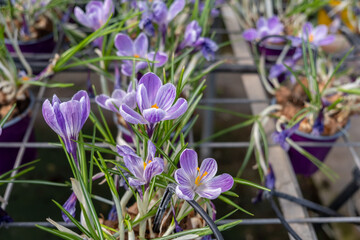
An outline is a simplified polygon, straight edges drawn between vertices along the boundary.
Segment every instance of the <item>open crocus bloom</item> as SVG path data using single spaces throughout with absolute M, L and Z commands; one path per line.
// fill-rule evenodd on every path
M 147 59 L 151 61 L 156 61 L 155 66 L 159 67 L 163 66 L 166 62 L 168 58 L 166 53 L 160 52 L 154 53 L 156 52 L 148 52 L 149 45 L 147 36 L 143 32 L 133 41 L 129 36 L 125 34 L 120 33 L 115 36 L 115 45 L 118 51 L 117 54 L 119 56 L 124 56 Z M 124 60 L 122 67 L 122 73 L 127 76 L 131 76 L 133 69 L 133 61 L 129 60 Z M 148 65 L 148 63 L 143 61 L 135 61 L 135 73 L 139 72 L 140 70 L 145 69 Z
M 80 8 L 75 6 L 74 13 L 78 21 L 83 25 L 94 30 L 95 30 L 99 29 L 102 25 L 106 23 L 106 22 L 110 16 L 114 11 L 114 8 L 112 0 L 105 0 L 104 2 L 98 1 L 90 1 L 86 6 L 86 12 L 85 12 Z
M 134 176 L 135 177 L 129 177 L 129 184 L 134 187 L 138 187 L 144 185 L 145 185 L 145 189 L 153 177 L 162 173 L 164 169 L 164 162 L 162 158 L 155 157 L 156 149 L 155 145 L 149 140 L 148 143 L 147 154 L 148 154 L 145 161 L 135 153 L 133 149 L 127 146 L 117 146 L 117 151 L 123 158 L 125 165 Z
M 201 164 L 200 169 L 198 166 L 198 158 L 197 153 L 193 150 L 189 149 L 185 149 L 180 157 L 180 164 L 181 168 L 175 171 L 175 179 L 178 184 L 176 188 L 176 193 L 178 197 L 187 200 L 193 200 L 196 192 L 200 197 L 209 199 L 213 199 L 217 198 L 220 194 L 231 189 L 233 185 L 234 181 L 232 177 L 228 174 L 222 174 L 215 177 L 215 175 L 217 172 L 217 164 L 215 159 L 209 158 L 204 159 Z
M 96 103 L 103 108 L 111 111 L 117 113 L 119 112 L 119 109 L 122 104 L 126 104 L 128 106 L 133 110 L 136 106 L 136 98 L 135 100 L 136 92 L 132 89 L 130 84 L 128 91 L 126 93 L 124 90 L 118 89 L 114 90 L 110 98 L 108 95 L 102 94 L 100 95 L 95 98 Z
M 120 113 L 127 122 L 134 124 L 154 124 L 161 121 L 175 119 L 185 113 L 188 107 L 187 101 L 183 98 L 179 98 L 174 105 L 174 103 L 176 96 L 176 87 L 170 83 L 163 85 L 159 77 L 153 73 L 149 72 L 140 79 L 136 95 L 137 104 L 141 113 L 140 114 L 124 104 L 120 106 Z
M 304 39 L 305 40 L 309 40 L 309 42 L 316 46 L 322 46 L 330 44 L 335 40 L 335 36 L 333 35 L 328 35 L 328 27 L 325 25 L 319 25 L 314 28 L 312 24 L 308 22 L 306 23 L 305 23 L 303 27 L 303 31 L 301 35 Z
M 262 17 L 258 20 L 256 25 L 256 29 L 254 28 L 248 29 L 243 32 L 243 36 L 245 40 L 250 41 L 258 40 L 267 36 L 274 35 L 281 35 L 283 34 L 284 26 L 280 21 L 278 17 L 274 16 L 275 17 L 272 17 L 267 20 L 266 19 Z M 268 40 L 277 40 L 277 38 L 272 38 Z
M 73 98 L 69 101 L 61 103 L 60 99 L 55 95 L 53 97 L 52 103 L 47 99 L 43 104 L 42 109 L 42 113 L 44 118 L 46 122 L 62 139 L 66 147 L 67 152 L 75 157 L 76 157 L 76 142 L 80 131 L 88 117 L 90 112 L 90 102 L 88 94 L 85 91 L 81 90 L 73 96 Z

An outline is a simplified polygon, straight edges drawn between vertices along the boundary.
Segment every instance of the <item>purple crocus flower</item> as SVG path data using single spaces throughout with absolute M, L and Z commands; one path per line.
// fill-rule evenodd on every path
M 107 220 L 114 221 L 116 221 L 118 219 L 116 207 L 117 206 L 113 205 L 108 215 Z
M 179 49 L 183 49 L 185 47 L 194 47 L 196 43 L 200 37 L 202 32 L 202 29 L 196 20 L 194 20 L 188 24 L 186 28 L 183 41 L 180 44 Z
M 76 142 L 78 138 L 79 133 L 90 113 L 90 102 L 88 94 L 85 91 L 81 90 L 73 96 L 71 100 L 66 102 L 61 103 L 60 99 L 55 95 L 53 97 L 52 103 L 47 99 L 43 104 L 42 109 L 42 113 L 44 118 L 46 122 L 62 139 L 66 147 L 67 152 L 72 155 L 76 160 Z
M 127 122 L 134 124 L 148 124 L 152 125 L 162 121 L 175 119 L 185 113 L 188 107 L 187 100 L 180 98 L 174 103 L 176 96 L 176 87 L 170 83 L 163 85 L 159 77 L 153 73 L 149 72 L 140 79 L 136 95 L 137 104 L 141 113 L 140 114 L 124 104 L 120 106 L 120 113 Z
M 133 149 L 127 146 L 117 146 L 117 151 L 119 155 L 123 157 L 124 162 L 126 166 L 129 170 L 135 177 L 129 177 L 129 185 L 138 188 L 144 185 L 146 189 L 147 187 L 153 177 L 162 173 L 164 169 L 164 160 L 158 157 L 155 157 L 156 149 L 155 145 L 149 140 L 147 147 L 147 156 L 144 162 L 140 156 L 138 156 Z
M 143 11 L 142 19 L 139 24 L 140 28 L 145 30 L 150 36 L 154 36 L 154 28 L 152 22 L 157 23 L 162 34 L 163 43 L 165 40 L 165 38 L 168 24 L 182 11 L 185 6 L 185 0 L 176 0 L 172 3 L 168 9 L 165 2 L 161 0 L 155 0 L 150 7 L 145 3 L 141 4 L 140 10 Z
M 77 198 L 74 192 L 73 192 L 68 199 L 64 204 L 63 207 L 71 216 L 75 217 L 76 207 Z M 70 223 L 71 221 L 66 215 L 63 211 L 62 213 L 62 217 L 63 219 L 66 223 Z
M 217 164 L 215 159 L 209 158 L 204 159 L 201 164 L 200 169 L 198 166 L 198 158 L 197 153 L 193 150 L 189 149 L 185 149 L 180 157 L 180 164 L 181 168 L 176 170 L 174 177 L 178 185 L 176 188 L 176 193 L 178 197 L 187 200 L 193 200 L 196 192 L 200 197 L 209 199 L 213 199 L 217 198 L 220 194 L 231 189 L 233 185 L 234 181 L 232 177 L 228 174 L 222 174 L 218 176 L 214 177 L 217 171 Z
M 271 190 L 275 189 L 275 186 L 276 178 L 271 165 L 270 163 L 269 166 L 268 171 L 265 177 L 265 187 Z M 257 195 L 256 197 L 252 199 L 252 201 L 254 204 L 259 202 L 262 201 L 264 191 L 263 190 L 259 190 Z
M 168 57 L 166 53 L 162 52 L 148 52 L 149 45 L 147 36 L 143 32 L 133 41 L 129 36 L 125 34 L 120 33 L 115 36 L 115 45 L 118 51 L 117 54 L 119 56 L 124 56 L 147 59 L 151 61 L 156 61 L 155 66 L 160 67 L 164 65 L 167 61 Z M 125 60 L 121 70 L 124 75 L 128 76 L 132 76 L 133 66 L 133 61 L 129 60 Z M 143 69 L 147 68 L 148 63 L 143 61 L 135 61 L 135 73 L 136 73 Z
M 303 29 L 301 35 L 304 39 L 305 40 L 309 40 L 309 42 L 318 47 L 318 46 L 322 46 L 330 44 L 335 40 L 335 36 L 331 34 L 329 36 L 328 33 L 328 27 L 325 25 L 319 25 L 314 28 L 313 29 L 313 25 L 309 22 L 308 22 L 304 24 Z
M 270 35 L 282 35 L 284 30 L 284 25 L 282 24 L 277 16 L 273 16 L 275 17 L 272 17 L 267 20 L 263 17 L 259 18 L 256 25 L 256 28 L 252 28 L 248 29 L 243 32 L 243 36 L 245 40 L 250 41 L 258 40 Z M 271 38 L 270 41 L 274 41 L 277 39 L 275 38 Z
M 275 132 L 272 134 L 272 138 L 274 142 L 275 143 L 280 144 L 281 147 L 286 151 L 287 151 L 290 149 L 290 145 L 286 142 L 286 139 L 292 135 L 298 128 L 299 127 L 299 123 L 298 123 L 293 126 L 289 128 L 285 129 L 280 132 Z
M 98 96 L 96 96 L 95 100 L 97 104 L 103 108 L 111 111 L 115 113 L 119 113 L 119 108 L 122 104 L 126 104 L 128 106 L 133 110 L 136 106 L 136 92 L 133 90 L 131 85 L 130 85 L 127 92 L 121 89 L 115 89 L 110 97 L 104 94 L 102 94 Z
M 75 6 L 74 13 L 78 21 L 79 22 L 83 25 L 95 31 L 105 24 L 112 13 L 113 14 L 114 10 L 114 6 L 112 0 L 105 0 L 104 2 L 98 1 L 90 1 L 86 6 L 86 12 L 85 12 L 80 8 Z M 95 39 L 94 44 L 97 46 L 101 46 L 102 42 L 102 37 Z
M 177 50 L 178 51 L 179 51 L 186 47 L 192 47 L 197 51 L 201 51 L 204 57 L 209 61 L 214 59 L 215 57 L 215 53 L 218 49 L 218 47 L 216 43 L 212 40 L 208 38 L 201 37 L 202 28 L 200 26 L 197 21 L 194 20 L 187 25 L 185 32 L 183 41 L 180 44 Z

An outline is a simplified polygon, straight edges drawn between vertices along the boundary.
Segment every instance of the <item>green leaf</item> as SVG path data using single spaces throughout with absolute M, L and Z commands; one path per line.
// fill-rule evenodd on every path
M 257 184 L 250 181 L 238 178 L 234 178 L 234 181 L 235 183 L 249 186 L 260 189 L 266 191 L 271 191 L 271 190 L 267 188 Z
M 249 215 L 253 216 L 255 215 L 251 213 L 239 206 L 231 200 L 227 198 L 224 196 L 221 195 L 217 198 L 229 205 L 234 207 L 243 212 Z
M 45 227 L 38 225 L 34 225 L 37 227 L 41 229 L 54 235 L 63 238 L 61 239 L 70 240 L 83 240 L 83 239 L 72 234 L 53 229 Z

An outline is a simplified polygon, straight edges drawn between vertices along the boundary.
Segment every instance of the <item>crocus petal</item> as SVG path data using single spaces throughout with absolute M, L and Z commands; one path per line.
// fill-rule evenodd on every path
M 136 106 L 136 92 L 134 91 L 132 91 L 127 93 L 123 100 L 124 104 L 125 104 L 131 108 L 132 109 L 134 109 Z
M 146 124 L 147 122 L 141 115 L 132 109 L 128 106 L 124 104 L 120 106 L 120 113 L 121 115 L 125 120 L 126 121 L 133 124 Z
M 156 61 L 155 65 L 156 67 L 160 67 L 164 65 L 167 62 L 168 58 L 167 54 L 162 52 L 157 52 L 155 57 L 155 52 L 150 52 L 149 54 L 148 52 L 147 58 L 151 61 Z
M 304 36 L 307 36 L 311 34 L 313 29 L 313 27 L 311 23 L 307 22 L 306 22 L 303 27 L 303 32 Z
M 325 38 L 328 32 L 328 29 L 326 25 L 321 25 L 317 26 L 313 31 L 312 33 L 313 35 L 313 39 L 314 37 L 313 41 L 316 42 L 320 41 L 321 39 Z
M 121 65 L 121 70 L 122 74 L 124 74 L 126 76 L 132 76 L 133 67 L 133 63 L 131 62 L 129 63 L 127 62 Z
M 118 112 L 118 109 L 113 105 L 115 104 L 118 108 L 121 104 L 121 101 L 117 101 L 114 99 L 107 96 L 103 94 L 96 96 L 95 101 L 99 106 L 105 109 L 112 111 L 116 113 Z M 120 103 L 120 105 L 117 104 Z
M 104 24 L 110 16 L 114 12 L 114 8 L 113 1 L 111 0 L 105 0 L 103 6 L 103 16 Z
M 46 122 L 51 128 L 54 131 L 59 135 L 63 135 L 63 129 L 59 126 L 58 121 L 55 115 L 53 107 L 51 105 L 49 100 L 47 99 L 46 99 L 43 104 L 42 108 L 42 112 L 44 119 Z
M 150 109 L 145 109 L 142 113 L 144 118 L 150 123 L 155 123 L 159 122 L 163 120 L 166 114 L 167 113 L 163 110 L 159 108 L 160 109 L 152 108 L 148 108 Z
M 154 176 L 161 174 L 164 170 L 164 161 L 160 158 L 155 158 L 154 160 L 147 164 L 146 169 L 145 167 L 144 177 L 147 183 L 149 183 Z
M 185 5 L 185 0 L 175 0 L 171 6 L 170 6 L 167 17 L 167 22 L 169 22 L 173 19 L 184 9 Z
M 179 98 L 176 102 L 171 108 L 167 110 L 167 114 L 164 119 L 164 120 L 168 120 L 175 119 L 179 117 L 185 113 L 188 107 L 188 104 L 186 100 L 182 98 Z
M 155 145 L 150 141 L 152 140 L 148 140 L 147 147 L 147 160 L 153 160 L 155 157 L 156 149 Z
M 328 36 L 318 42 L 318 45 L 321 46 L 329 45 L 329 44 L 333 43 L 333 42 L 335 39 L 335 35 L 328 35 Z
M 176 96 L 176 89 L 174 85 L 170 83 L 164 84 L 166 85 L 161 86 L 157 93 L 155 101 L 158 107 L 166 111 L 167 110 L 170 108 L 174 101 Z
M 135 187 L 143 185 L 144 185 L 147 183 L 143 180 L 138 179 L 130 177 L 129 176 L 128 182 L 129 180 L 129 185 Z
M 64 204 L 63 207 L 71 216 L 75 217 L 76 207 L 77 198 L 75 194 L 73 192 L 68 199 Z M 71 223 L 71 221 L 62 211 L 62 216 L 63 220 L 67 223 Z
M 141 33 L 136 39 L 134 43 L 134 47 L 133 52 L 139 55 L 140 57 L 144 58 L 146 55 L 148 51 L 148 40 L 147 36 L 143 33 Z
M 90 113 L 90 100 L 87 92 L 83 90 L 81 90 L 74 95 L 72 99 L 73 100 L 79 101 L 81 105 L 81 127 L 83 126 L 88 117 Z
M 200 167 L 199 175 L 204 177 L 202 177 L 200 182 L 203 183 L 207 182 L 208 181 L 214 177 L 217 172 L 218 169 L 216 160 L 211 158 L 207 158 L 203 160 Z
M 281 24 L 281 23 L 278 17 L 276 16 L 272 16 L 274 17 L 269 18 L 267 22 L 267 24 L 270 29 L 275 28 L 280 24 Z
M 117 151 L 119 155 L 123 157 L 128 155 L 136 157 L 137 155 L 133 149 L 125 145 L 121 145 L 123 146 L 117 146 Z
M 78 22 L 87 27 L 91 28 L 92 26 L 90 25 L 88 20 L 83 10 L 77 6 L 76 6 L 74 10 L 74 14 Z
M 129 36 L 125 34 L 120 33 L 116 35 L 115 39 L 114 44 L 117 49 L 118 50 L 117 55 L 122 56 L 129 56 L 133 57 L 134 53 L 133 52 L 133 43 Z
M 180 165 L 182 169 L 183 169 L 185 174 L 189 177 L 190 181 L 195 181 L 196 175 L 197 177 L 198 158 L 197 154 L 194 150 L 190 149 L 185 149 L 181 155 L 180 158 Z
M 193 200 L 195 196 L 195 192 L 190 188 L 182 186 L 177 186 L 176 189 L 176 193 L 179 198 L 186 200 Z
M 255 30 L 257 29 L 249 29 L 244 31 L 242 36 L 243 36 L 244 39 L 248 41 L 252 41 L 256 39 L 258 35 L 257 31 Z
M 260 17 L 257 22 L 256 24 L 256 28 L 259 29 L 266 26 L 266 19 L 264 17 Z
M 218 198 L 221 193 L 221 188 L 206 188 L 205 185 L 202 185 L 197 188 L 196 192 L 200 197 L 210 199 L 214 199 Z
M 160 79 L 156 74 L 149 72 L 150 73 L 146 73 L 141 79 L 140 78 L 139 85 L 143 83 L 147 91 L 149 101 L 151 102 L 149 103 L 153 103 L 156 97 L 157 93 L 157 92 L 162 85 L 162 83 Z
M 177 169 L 174 174 L 174 177 L 176 181 L 179 185 L 185 186 L 189 186 L 189 187 L 195 184 L 190 180 L 188 175 L 184 172 L 184 169 L 180 168 L 181 169 Z
M 153 20 L 157 23 L 160 24 L 167 24 L 167 18 L 168 12 L 167 7 L 165 2 L 161 1 L 155 1 L 152 5 Z
M 148 67 L 148 63 L 146 62 L 141 61 L 137 61 L 135 64 L 135 73 L 137 73 L 141 70 L 146 69 Z
M 136 96 L 137 103 L 141 112 L 142 112 L 146 109 L 147 109 L 151 108 L 152 104 L 153 103 L 149 101 L 148 94 L 146 87 L 145 88 L 144 84 L 140 84 L 137 91 Z
M 213 188 L 213 189 L 220 188 L 222 193 L 231 189 L 234 183 L 233 177 L 230 175 L 225 173 L 211 179 L 211 180 L 205 183 L 206 187 Z
M 144 169 L 144 163 L 142 159 L 138 156 L 135 156 L 125 155 L 123 158 L 125 165 L 131 173 L 139 179 L 143 179 Z
M 272 66 L 270 70 L 269 77 L 271 79 L 279 77 L 280 75 L 286 71 L 286 67 L 282 64 L 276 64 Z

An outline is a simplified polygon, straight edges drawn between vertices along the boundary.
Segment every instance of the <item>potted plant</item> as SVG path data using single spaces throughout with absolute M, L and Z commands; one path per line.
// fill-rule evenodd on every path
M 34 1 L 26 0 L 18 0 L 14 1 L 8 1 L 5 7 L 5 13 L 1 18 L 1 23 L 5 25 L 9 29 L 4 33 L 6 34 L 5 45 L 11 53 L 17 52 L 13 43 L 15 43 L 23 53 L 52 53 L 55 47 L 55 43 L 59 36 L 57 31 L 59 22 L 61 22 L 64 11 L 66 8 L 65 2 L 58 2 L 47 0 L 38 0 Z
M 211 158 L 204 159 L 199 168 L 197 154 L 194 150 L 188 149 L 185 140 L 185 134 L 181 133 L 182 126 L 186 123 L 197 105 L 202 89 L 201 85 L 187 100 L 178 96 L 182 90 L 180 78 L 176 86 L 169 80 L 162 81 L 156 74 L 149 72 L 141 78 L 136 89 L 135 101 L 123 101 L 119 106 L 115 100 L 108 107 L 119 108 L 119 112 L 135 134 L 132 143 L 122 142 L 117 145 L 107 130 L 107 121 L 100 121 L 90 110 L 90 102 L 86 91 L 79 91 L 69 102 L 62 102 L 55 95 L 51 103 L 47 99 L 43 104 L 42 110 L 45 121 L 60 137 L 73 174 L 71 179 L 73 192 L 66 203 L 62 207 L 58 202 L 54 203 L 62 210 L 64 219 L 75 224 L 81 233 L 76 233 L 69 229 L 50 219 L 46 219 L 55 226 L 58 230 L 37 226 L 62 238 L 97 238 L 132 239 L 141 238 L 172 239 L 183 236 L 195 238 L 211 234 L 213 230 L 217 239 L 222 239 L 220 231 L 240 223 L 236 222 L 216 227 L 211 217 L 205 215 L 206 211 L 211 216 L 215 216 L 215 210 L 210 200 L 218 198 L 240 209 L 236 204 L 221 194 L 235 195 L 229 191 L 235 182 L 241 183 L 240 179 L 233 179 L 228 173 L 215 176 L 218 168 L 215 160 Z M 106 179 L 105 187 L 111 192 L 112 200 L 97 198 L 114 206 L 107 218 L 101 217 L 96 214 L 92 190 L 93 182 L 100 178 Z M 84 143 L 85 135 L 80 131 L 89 115 L 95 126 L 90 145 Z M 100 137 L 109 144 L 109 148 L 95 147 L 95 139 Z M 75 214 L 77 201 L 80 206 L 80 219 Z M 102 152 L 108 152 L 112 157 L 104 159 Z M 172 136 L 173 131 L 180 136 L 181 141 L 176 141 L 177 136 Z M 212 229 L 205 227 L 203 217 Z M 91 153 L 90 159 L 87 159 L 85 152 Z M 192 211 L 193 206 L 201 217 Z M 99 131 L 101 135 L 96 134 L 95 129 Z

